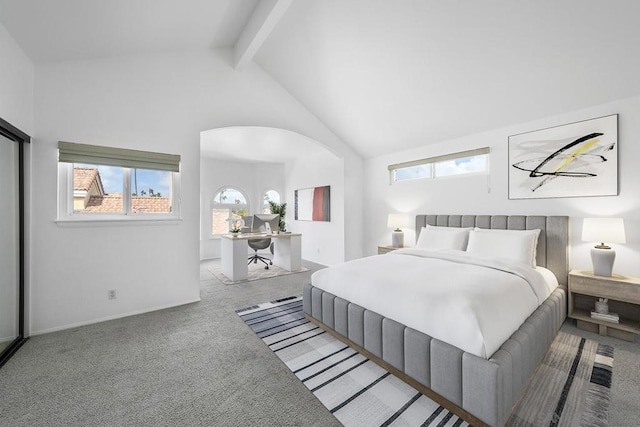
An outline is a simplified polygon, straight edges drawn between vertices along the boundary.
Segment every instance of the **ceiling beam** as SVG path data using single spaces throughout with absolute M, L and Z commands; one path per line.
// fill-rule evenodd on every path
M 262 45 L 291 4 L 293 0 L 260 0 L 255 9 L 247 24 L 244 28 L 234 47 L 234 68 L 241 71 L 254 57 Z

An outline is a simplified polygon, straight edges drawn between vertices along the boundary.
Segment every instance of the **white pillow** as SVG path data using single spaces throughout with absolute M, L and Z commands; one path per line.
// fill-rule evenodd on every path
M 470 228 L 446 227 L 439 227 L 428 225 L 422 228 L 417 242 L 416 247 L 426 249 L 452 249 L 465 251 L 466 247 Z
M 469 239 L 467 248 L 467 252 L 479 254 L 484 256 L 493 257 L 505 258 L 527 264 L 534 268 L 536 267 L 536 251 L 538 238 L 540 231 L 539 229 L 529 230 L 509 230 L 485 229 L 475 228 L 469 232 Z

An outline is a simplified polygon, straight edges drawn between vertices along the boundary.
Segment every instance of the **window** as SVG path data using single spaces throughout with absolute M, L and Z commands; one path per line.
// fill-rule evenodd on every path
M 410 166 L 402 168 L 395 169 L 393 172 L 394 175 L 393 180 L 396 181 L 401 181 L 417 179 L 428 178 L 432 177 L 432 164 L 421 164 L 423 165 Z
M 213 199 L 212 206 L 212 235 L 218 235 L 228 233 L 234 225 L 239 225 L 243 217 L 248 216 L 249 212 L 249 206 L 246 195 L 241 190 L 230 187 L 218 191 Z
M 487 171 L 488 154 L 478 154 L 480 155 L 475 155 L 437 162 L 435 164 L 435 172 L 434 174 L 435 178 L 442 177 L 475 173 L 482 173 Z
M 179 201 L 178 192 L 180 156 L 141 151 L 63 142 L 59 142 L 59 182 L 60 188 L 59 219 L 88 220 L 174 219 L 179 218 Z
M 479 149 L 445 155 L 387 166 L 390 172 L 391 183 L 396 182 L 420 179 L 435 179 L 445 177 L 473 174 L 483 174 L 488 172 L 489 152 L 489 147 Z
M 277 191 L 273 190 L 269 190 L 264 193 L 262 198 L 263 204 L 262 214 L 263 213 L 271 213 L 271 210 L 269 202 L 280 203 L 280 195 Z

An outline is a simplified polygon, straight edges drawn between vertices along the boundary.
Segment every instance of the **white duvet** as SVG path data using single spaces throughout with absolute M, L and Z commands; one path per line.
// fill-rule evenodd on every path
M 557 282 L 550 271 L 540 268 L 534 269 L 529 266 L 504 259 L 490 259 L 460 251 L 438 251 L 418 249 L 402 249 L 385 254 L 351 261 L 315 272 L 311 279 L 314 286 L 480 357 L 487 359 L 504 343 L 550 294 L 557 286 Z

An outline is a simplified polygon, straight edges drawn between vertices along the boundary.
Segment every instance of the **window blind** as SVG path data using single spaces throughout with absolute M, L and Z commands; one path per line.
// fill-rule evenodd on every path
M 83 163 L 144 169 L 159 170 L 174 172 L 179 172 L 180 160 L 180 155 L 169 154 L 135 150 L 59 141 L 58 146 L 58 161 L 65 163 Z
M 481 148 L 470 150 L 454 153 L 438 156 L 423 159 L 400 163 L 389 165 L 388 168 L 389 171 L 426 164 L 435 163 L 443 161 L 456 159 L 485 154 L 488 154 L 490 151 L 489 146 Z

